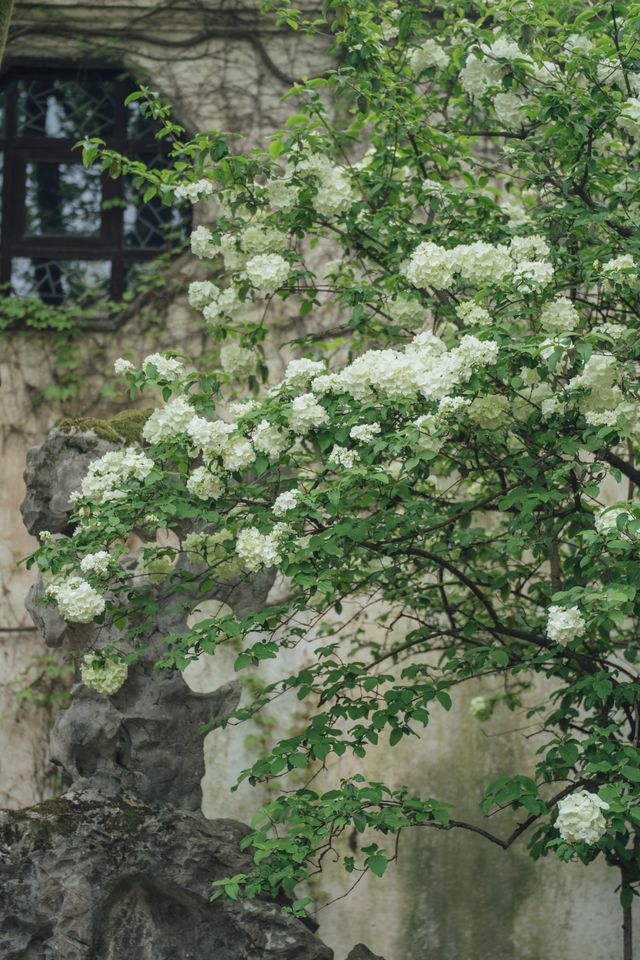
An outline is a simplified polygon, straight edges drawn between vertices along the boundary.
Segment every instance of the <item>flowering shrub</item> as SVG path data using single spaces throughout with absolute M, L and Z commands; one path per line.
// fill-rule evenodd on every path
M 196 574 L 165 564 L 174 602 L 188 606 L 218 583 L 275 567 L 291 584 L 288 599 L 249 615 L 212 617 L 168 641 L 165 665 L 185 665 L 194 653 L 241 641 L 238 668 L 281 655 L 283 675 L 234 716 L 242 721 L 289 689 L 309 706 L 301 728 L 242 774 L 254 783 L 317 767 L 348 752 L 363 761 L 377 745 L 423 735 L 434 710 L 448 710 L 459 689 L 476 677 L 499 679 L 488 695 L 471 700 L 471 712 L 480 719 L 517 708 L 544 734 L 535 766 L 489 785 L 481 804 L 485 812 L 512 808 L 519 824 L 508 837 L 451 818 L 449 803 L 353 775 L 324 792 L 314 783 L 284 792 L 265 808 L 249 841 L 257 855 L 254 873 L 233 880 L 247 896 L 293 890 L 347 829 L 377 833 L 360 858 L 345 856 L 346 871 L 383 873 L 395 847 L 388 836 L 413 825 L 475 830 L 504 848 L 526 833 L 531 853 L 589 862 L 600 855 L 622 872 L 625 909 L 640 878 L 637 851 L 640 824 L 639 541 L 637 445 L 640 288 L 638 273 L 640 51 L 635 47 L 640 11 L 636 3 L 571 0 L 465 0 L 458 4 L 325 0 L 325 21 L 310 21 L 285 2 L 277 15 L 295 29 L 331 31 L 340 66 L 294 87 L 298 108 L 264 153 L 232 154 L 228 137 L 211 135 L 176 142 L 179 173 L 138 171 L 167 202 L 215 200 L 215 215 L 193 232 L 192 247 L 207 277 L 192 282 L 188 296 L 220 349 L 219 370 L 194 372 L 183 358 L 150 356 L 139 365 L 117 361 L 133 394 L 160 386 L 163 401 L 145 424 L 142 448 L 110 453 L 92 465 L 75 502 L 75 535 L 44 542 L 34 559 L 53 579 L 48 594 L 68 619 L 114 618 L 123 629 L 144 610 L 145 594 L 124 558 L 133 531 L 172 530 L 180 545 L 163 551 L 196 563 Z M 295 304 L 299 318 L 323 317 L 322 335 L 303 341 L 283 377 L 264 390 L 263 346 L 272 317 Z M 288 669 L 287 650 L 307 644 L 307 665 Z M 618 505 L 607 509 L 603 481 L 621 481 Z M 374 600 L 378 625 L 361 628 Z M 147 110 L 162 117 L 162 108 L 147 94 Z M 106 168 L 114 153 L 99 151 Z

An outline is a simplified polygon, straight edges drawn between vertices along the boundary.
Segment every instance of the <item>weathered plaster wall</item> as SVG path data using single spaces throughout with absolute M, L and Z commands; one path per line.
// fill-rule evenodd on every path
M 341 956 L 351 944 L 362 939 L 389 960 L 592 960 L 619 955 L 619 919 L 612 878 L 603 870 L 545 862 L 533 866 L 520 849 L 504 853 L 473 836 L 426 830 L 402 837 L 400 862 L 383 881 L 367 877 L 348 898 L 320 910 L 321 935 Z M 246 32 L 258 23 L 255 13 L 220 0 L 208 11 L 186 2 L 157 5 L 149 0 L 127 3 L 105 0 L 99 5 L 55 0 L 38 4 L 18 2 L 10 57 L 44 59 L 80 56 L 86 49 L 81 38 L 89 33 L 93 46 L 107 44 L 98 59 L 111 55 L 145 75 L 174 103 L 177 117 L 193 129 L 219 127 L 257 138 L 275 127 L 287 108 L 278 102 L 288 76 L 312 71 L 322 48 L 301 45 L 300 39 L 265 30 L 257 40 Z M 21 475 L 26 453 L 61 416 L 110 416 L 125 404 L 124 398 L 101 396 L 115 358 L 128 353 L 134 357 L 169 346 L 196 357 L 206 348 L 195 315 L 179 300 L 158 300 L 136 314 L 115 333 L 88 333 L 82 343 L 83 389 L 69 404 L 36 403 L 34 398 L 54 377 L 53 348 L 49 338 L 5 337 L 0 350 L 0 573 L 2 610 L 0 644 L 0 806 L 18 807 L 37 801 L 56 787 L 47 777 L 46 745 L 49 719 L 45 711 L 15 697 L 26 671 L 36 674 L 43 644 L 32 631 L 4 632 L 7 627 L 31 626 L 22 606 L 32 575 L 14 564 L 34 546 L 22 527 L 18 507 L 24 493 Z M 367 773 L 460 803 L 470 819 L 478 817 L 474 803 L 484 782 L 525 764 L 520 735 L 512 732 L 522 718 L 500 713 L 484 726 L 471 719 L 463 702 L 448 716 L 435 715 L 428 739 L 395 747 L 392 755 L 382 752 Z M 259 798 L 248 786 L 231 795 L 228 785 L 246 764 L 265 728 L 244 726 L 211 733 L 206 743 L 205 814 L 249 820 Z M 191 670 L 190 682 L 206 690 L 216 687 L 233 675 L 233 651 Z M 342 893 L 345 875 L 331 867 L 315 888 L 325 903 Z M 185 282 L 192 267 L 186 263 L 175 268 Z M 292 334 L 284 327 L 275 336 L 283 344 Z M 276 344 L 271 358 L 275 369 L 281 363 Z M 533 741 L 525 748 L 530 757 L 537 745 Z M 280 704 L 275 723 L 287 713 Z

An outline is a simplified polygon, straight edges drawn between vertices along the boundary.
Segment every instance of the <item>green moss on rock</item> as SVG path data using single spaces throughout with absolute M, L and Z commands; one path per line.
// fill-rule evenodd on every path
M 58 427 L 63 433 L 71 433 L 75 431 L 92 432 L 102 439 L 116 443 L 120 443 L 124 441 L 130 443 L 140 441 L 144 425 L 152 412 L 152 408 L 124 410 L 108 420 L 91 417 L 77 418 L 68 418 L 61 421 Z

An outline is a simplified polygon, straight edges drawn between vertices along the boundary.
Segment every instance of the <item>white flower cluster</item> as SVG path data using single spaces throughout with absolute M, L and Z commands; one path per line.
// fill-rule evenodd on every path
M 285 177 L 271 180 L 266 184 L 266 189 L 271 207 L 275 210 L 285 212 L 293 209 L 297 201 L 301 186 L 295 185 L 289 178 Z
M 329 390 L 337 392 L 343 391 L 348 393 L 356 400 L 369 400 L 377 395 L 389 397 L 414 398 L 420 395 L 429 400 L 438 400 L 450 393 L 452 388 L 469 380 L 474 370 L 494 363 L 498 353 L 498 345 L 492 341 L 482 341 L 473 336 L 464 336 L 458 346 L 447 351 L 444 343 L 429 331 L 417 335 L 403 351 L 387 350 L 367 351 L 331 379 Z
M 188 301 L 190 306 L 198 310 L 203 310 L 211 301 L 216 300 L 220 293 L 219 289 L 212 281 L 194 281 L 189 285 L 188 292 Z
M 154 366 L 160 378 L 161 379 L 170 382 L 177 380 L 184 374 L 184 365 L 179 359 L 166 357 L 161 354 L 155 353 L 145 357 L 142 363 L 142 370 L 147 373 L 147 366 Z
M 524 291 L 538 289 L 549 283 L 553 276 L 553 267 L 545 258 L 550 252 L 543 239 L 535 236 L 527 238 L 514 238 L 509 247 L 479 241 L 446 249 L 430 241 L 422 242 L 414 251 L 405 267 L 405 275 L 408 281 L 417 287 L 429 286 L 435 289 L 445 289 L 452 286 L 456 274 L 464 281 L 477 287 L 501 282 L 511 277 L 518 288 Z
M 547 637 L 553 642 L 564 646 L 569 642 L 583 635 L 587 626 L 578 607 L 563 608 L 553 604 L 549 609 L 546 630 Z
M 479 57 L 473 53 L 469 55 L 465 64 L 460 73 L 460 81 L 464 89 L 470 97 L 481 97 L 489 88 L 498 84 L 509 68 L 509 64 L 500 64 L 500 60 L 517 61 L 530 63 L 530 58 L 522 52 L 516 43 L 503 36 L 498 36 L 492 44 L 480 46 L 484 57 Z
M 288 236 L 276 228 L 260 223 L 256 223 L 247 227 L 240 237 L 240 244 L 244 252 L 248 255 L 266 253 L 279 253 L 286 249 L 288 244 Z
M 449 62 L 449 56 L 445 50 L 433 39 L 429 38 L 411 52 L 409 59 L 410 67 L 414 74 L 419 75 L 426 69 L 432 67 L 436 67 L 441 70 L 445 70 Z
M 547 333 L 556 334 L 568 333 L 576 330 L 580 321 L 580 317 L 572 301 L 565 297 L 559 295 L 556 299 L 545 304 L 542 310 L 540 320 L 543 328 Z
M 488 311 L 479 304 L 472 300 L 460 302 L 456 308 L 456 314 L 464 322 L 479 326 L 491 323 L 491 317 Z
M 252 526 L 239 531 L 236 540 L 236 552 L 239 559 L 247 571 L 255 572 L 265 567 L 271 567 L 281 562 L 282 558 L 280 551 L 281 540 L 287 528 L 285 524 L 276 524 L 270 533 L 265 535 L 261 534 L 257 528 Z
M 220 252 L 220 247 L 213 242 L 210 229 L 203 225 L 198 225 L 192 232 L 190 238 L 191 251 L 197 257 L 201 259 L 214 259 Z
M 275 516 L 280 517 L 289 511 L 295 509 L 298 504 L 299 491 L 295 490 L 290 490 L 282 493 L 275 499 L 272 510 Z
M 358 442 L 367 443 L 371 442 L 381 431 L 380 423 L 374 422 L 352 426 L 350 433 L 350 438 Z
M 401 326 L 408 330 L 413 331 L 419 330 L 425 326 L 430 319 L 430 311 L 425 307 L 416 299 L 402 296 L 399 296 L 389 303 L 388 311 L 393 320 Z
M 46 588 L 46 595 L 51 597 L 55 600 L 60 614 L 63 619 L 71 622 L 84 623 L 90 622 L 105 610 L 105 599 L 87 581 L 78 576 L 71 576 L 64 578 L 57 578 Z
M 189 476 L 186 483 L 187 489 L 192 495 L 204 501 L 213 500 L 217 499 L 224 493 L 224 483 L 221 475 L 208 467 L 204 466 L 199 466 L 194 469 Z
M 351 469 L 359 459 L 357 452 L 337 444 L 333 446 L 328 458 L 328 462 L 335 465 L 343 467 L 347 469 Z
M 255 373 L 257 362 L 257 355 L 251 350 L 243 347 L 236 343 L 230 343 L 221 348 L 220 353 L 220 360 L 222 368 L 230 377 L 237 378 L 242 378 L 250 376 Z
M 558 802 L 558 813 L 556 818 L 555 825 L 563 839 L 569 843 L 585 842 L 589 844 L 596 844 L 606 832 L 606 822 L 602 811 L 609 809 L 609 805 L 601 799 L 597 794 L 582 790 L 571 794 Z
M 117 375 L 121 375 L 126 373 L 135 371 L 135 365 L 131 361 L 121 358 L 119 358 L 114 361 L 114 371 Z
M 204 562 L 215 570 L 216 579 L 226 581 L 234 579 L 242 573 L 242 568 L 235 553 L 229 553 L 224 544 L 233 540 L 233 536 L 226 527 L 211 533 L 199 533 L 193 532 L 187 535 L 183 542 L 183 548 L 188 558 L 193 562 L 199 563 Z
M 159 443 L 185 433 L 190 422 L 194 416 L 194 410 L 184 397 L 178 397 L 169 401 L 164 407 L 155 409 L 144 425 L 142 434 L 144 439 L 151 443 Z
M 623 254 L 608 261 L 602 267 L 602 275 L 611 280 L 622 279 L 627 276 L 629 271 L 633 271 L 637 274 L 637 268 L 633 256 L 629 254 Z
M 526 104 L 517 94 L 512 91 L 497 93 L 493 100 L 493 106 L 498 120 L 508 129 L 519 129 L 523 127 L 527 119 L 525 110 Z
M 81 665 L 81 680 L 87 686 L 106 695 L 113 695 L 122 687 L 128 676 L 128 666 L 124 661 L 106 660 L 100 659 L 94 654 L 86 654 L 83 658 Z
M 282 383 L 297 390 L 305 387 L 316 377 L 324 373 L 326 369 L 324 363 L 306 358 L 291 360 L 286 368 L 284 377 Z
M 618 364 L 615 358 L 610 355 L 594 353 L 588 360 L 581 373 L 570 380 L 566 386 L 570 390 L 577 388 L 586 388 L 588 392 L 579 402 L 579 409 L 586 414 L 591 414 L 604 411 L 617 411 L 613 416 L 617 416 L 624 411 L 616 409 L 623 403 L 625 398 L 617 383 L 619 372 Z
M 640 100 L 636 97 L 631 97 L 622 104 L 621 112 L 617 119 L 617 123 L 620 128 L 629 132 L 634 139 L 640 140 Z
M 494 704 L 492 700 L 484 696 L 480 695 L 472 698 L 469 704 L 469 714 L 482 722 L 490 718 L 493 712 Z
M 304 435 L 329 421 L 329 416 L 327 412 L 317 401 L 311 392 L 301 395 L 293 400 L 291 412 L 289 419 L 289 424 L 291 428 L 296 434 Z
M 265 454 L 271 458 L 277 458 L 286 448 L 289 444 L 289 440 L 286 434 L 276 426 L 263 419 L 256 427 L 251 437 L 254 448 L 259 452 Z
M 494 430 L 509 425 L 508 413 L 509 409 L 509 402 L 507 398 L 499 394 L 490 393 L 476 398 L 472 401 L 468 408 L 469 417 L 482 429 Z
M 111 560 L 110 554 L 106 551 L 96 551 L 98 552 L 86 555 L 80 560 L 80 568 L 83 573 L 95 573 L 99 575 L 104 575 L 108 572 Z
M 272 294 L 286 282 L 290 273 L 290 265 L 280 254 L 258 254 L 246 262 L 245 271 L 246 275 L 252 284 L 260 294 L 265 295 Z
M 618 518 L 623 517 L 626 524 L 632 517 L 628 509 L 624 507 L 618 507 L 614 506 L 605 508 L 599 511 L 595 518 L 595 528 L 598 533 L 604 537 L 614 534 L 625 539 L 629 539 L 629 535 L 618 529 Z
M 298 166 L 298 171 L 311 175 L 317 182 L 317 192 L 312 201 L 314 208 L 319 215 L 331 219 L 347 212 L 351 207 L 355 198 L 353 188 L 346 172 L 322 154 L 315 154 L 302 160 Z
M 123 488 L 126 482 L 131 479 L 144 480 L 154 467 L 153 461 L 135 448 L 129 447 L 121 450 L 111 451 L 91 463 L 86 474 L 81 483 L 81 494 L 98 502 L 123 498 L 127 495 Z M 81 495 L 75 494 L 74 499 Z
M 194 204 L 201 199 L 212 196 L 216 189 L 215 184 L 205 179 L 200 179 L 197 181 L 179 185 L 174 189 L 174 194 L 177 199 L 185 199 Z

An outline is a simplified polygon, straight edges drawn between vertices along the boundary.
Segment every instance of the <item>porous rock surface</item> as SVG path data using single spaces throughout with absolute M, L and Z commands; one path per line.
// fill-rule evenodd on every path
M 313 935 L 308 925 L 283 913 L 280 906 L 264 899 L 250 901 L 210 900 L 211 881 L 251 870 L 251 857 L 239 847 L 249 828 L 229 819 L 207 820 L 200 811 L 204 763 L 200 729 L 220 722 L 238 704 L 239 683 L 229 683 L 206 695 L 191 692 L 179 670 L 154 667 L 164 650 L 163 637 L 185 628 L 187 609 L 179 603 L 166 582 L 148 584 L 159 598 L 157 619 L 146 628 L 145 649 L 118 693 L 107 697 L 77 682 L 72 689 L 70 706 L 58 715 L 51 735 L 50 756 L 62 769 L 69 787 L 63 796 L 21 811 L 0 811 L 0 958 L 8 960 L 332 960 L 334 952 Z M 66 530 L 69 523 L 69 492 L 77 487 L 89 461 L 112 446 L 94 435 L 54 431 L 40 448 L 30 454 L 27 480 L 30 485 L 23 512 L 30 530 Z M 54 610 L 37 604 L 44 590 L 40 582 L 31 593 L 29 608 L 48 645 L 65 644 L 82 652 L 111 645 L 125 653 L 128 647 L 114 626 L 64 623 Z M 262 606 L 271 582 L 270 574 L 225 587 L 222 598 L 238 611 Z M 351 954 L 351 960 L 376 958 L 368 952 Z

